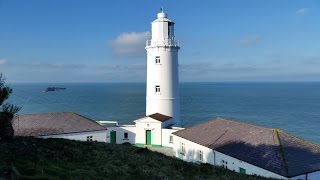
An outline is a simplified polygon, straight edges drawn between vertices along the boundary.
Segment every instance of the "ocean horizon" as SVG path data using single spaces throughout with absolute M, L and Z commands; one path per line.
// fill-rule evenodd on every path
M 183 127 L 189 127 L 219 117 L 261 126 L 280 129 L 298 137 L 320 145 L 319 129 L 320 125 L 320 82 L 182 82 L 180 85 L 180 95 L 181 121 Z M 121 124 L 132 124 L 134 120 L 144 116 L 145 114 L 145 89 L 146 87 L 144 82 L 131 82 L 127 83 L 119 82 L 111 83 L 8 83 L 13 89 L 13 94 L 8 101 L 22 107 L 20 114 L 26 114 L 52 112 L 75 112 L 95 120 L 112 120 L 117 121 Z M 49 86 L 66 87 L 66 91 L 46 92 L 42 92 Z

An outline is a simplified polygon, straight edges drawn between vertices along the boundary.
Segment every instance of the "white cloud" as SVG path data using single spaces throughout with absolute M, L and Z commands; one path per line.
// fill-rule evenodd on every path
M 245 46 L 251 46 L 260 42 L 261 40 L 260 36 L 256 35 L 250 35 L 252 36 L 248 36 L 241 38 L 243 39 L 238 40 L 236 44 L 238 44 L 236 45 L 240 47 Z
M 303 16 L 310 12 L 310 9 L 308 8 L 301 8 L 303 9 L 298 9 L 300 10 L 296 11 L 296 15 L 301 16 Z
M 148 31 L 144 32 L 135 32 L 123 33 L 119 35 L 116 39 L 110 41 L 110 46 L 111 46 L 114 53 L 116 55 L 120 57 L 141 57 L 146 54 L 144 47 L 145 47 L 145 43 L 150 37 L 151 33 Z
M 318 56 L 313 56 L 309 57 L 301 57 L 300 63 L 304 65 L 319 65 L 320 63 L 320 57 Z
M 56 69 L 75 69 L 84 68 L 87 66 L 83 64 L 70 64 L 54 63 L 50 63 L 38 61 L 36 62 L 32 62 L 30 65 L 33 67 L 49 68 Z
M 0 59 L 0 65 L 5 65 L 9 63 L 9 61 L 5 59 Z

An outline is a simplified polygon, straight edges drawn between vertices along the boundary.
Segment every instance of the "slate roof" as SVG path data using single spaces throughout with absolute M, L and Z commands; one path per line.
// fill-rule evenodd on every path
M 94 121 L 90 119 L 75 113 L 69 112 L 59 112 L 57 113 L 52 113 L 30 114 L 23 114 L 15 116 L 13 120 L 13 127 L 15 132 L 15 136 L 41 136 L 59 134 L 73 133 L 91 131 L 105 130 L 106 128 Z
M 159 113 L 157 113 L 147 116 L 157 120 L 161 122 L 164 122 L 172 118 L 172 117 L 164 115 Z
M 320 170 L 320 146 L 298 138 L 277 129 L 266 128 L 220 118 L 215 119 L 183 130 L 178 131 L 173 134 L 196 143 L 243 161 L 283 176 L 290 178 L 295 176 Z

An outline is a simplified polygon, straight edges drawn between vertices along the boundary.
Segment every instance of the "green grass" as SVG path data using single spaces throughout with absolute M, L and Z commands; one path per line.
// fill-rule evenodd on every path
M 189 163 L 141 148 L 128 145 L 117 145 L 94 142 L 81 142 L 62 139 L 48 139 L 26 138 L 15 138 L 14 142 L 0 144 L 0 179 L 10 174 L 14 174 L 14 178 L 23 179 L 204 179 L 239 180 L 262 180 L 267 178 L 243 175 L 217 167 L 205 164 L 199 165 L 200 164 Z

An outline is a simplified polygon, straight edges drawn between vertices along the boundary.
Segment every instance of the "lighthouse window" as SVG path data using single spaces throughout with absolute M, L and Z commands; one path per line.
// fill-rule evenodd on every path
M 155 62 L 156 64 L 160 64 L 160 56 L 156 56 L 155 58 Z
M 171 33 L 170 30 L 170 24 L 168 27 L 168 37 L 170 38 Z
M 160 86 L 158 85 L 155 86 L 155 91 L 156 93 L 160 93 Z

